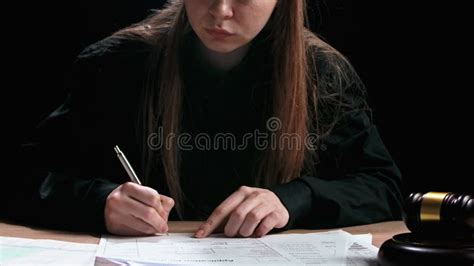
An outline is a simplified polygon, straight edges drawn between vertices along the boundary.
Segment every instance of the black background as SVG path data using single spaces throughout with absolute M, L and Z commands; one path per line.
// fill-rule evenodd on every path
M 469 91 L 472 87 L 470 80 L 469 46 L 465 41 L 469 33 L 467 25 L 468 14 L 463 14 L 464 7 L 442 3 L 436 4 L 417 1 L 372 1 L 338 0 L 314 1 L 308 0 L 311 25 L 316 32 L 350 59 L 368 88 L 370 102 L 374 110 L 375 119 L 384 141 L 403 173 L 406 193 L 413 191 L 449 191 L 472 193 L 467 181 L 471 179 L 471 139 L 470 128 L 471 117 Z M 67 93 L 64 83 L 64 78 L 74 58 L 85 46 L 106 36 L 118 29 L 138 21 L 150 13 L 150 9 L 160 7 L 163 1 L 158 0 L 108 1 L 80 1 L 56 3 L 36 3 L 15 8 L 17 18 L 11 22 L 12 37 L 8 42 L 14 46 L 12 69 L 16 70 L 15 82 L 12 88 L 17 94 L 11 102 L 15 116 L 11 125 L 15 133 L 16 146 L 31 134 L 35 125 L 62 102 Z

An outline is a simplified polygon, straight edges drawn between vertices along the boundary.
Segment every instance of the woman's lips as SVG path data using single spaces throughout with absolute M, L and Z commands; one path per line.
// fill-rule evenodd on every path
M 215 38 L 220 39 L 224 39 L 228 37 L 233 36 L 234 34 L 222 29 L 205 29 L 207 33 Z

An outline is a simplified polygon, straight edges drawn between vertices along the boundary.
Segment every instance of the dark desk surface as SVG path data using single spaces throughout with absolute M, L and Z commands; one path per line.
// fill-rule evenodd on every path
M 98 244 L 100 236 L 91 234 L 69 232 L 65 231 L 55 231 L 42 228 L 26 226 L 0 221 L 0 236 L 4 236 L 37 239 L 49 239 L 74 242 Z M 373 237 L 373 245 L 380 247 L 385 240 L 390 239 L 393 235 L 403 233 L 408 231 L 403 221 L 391 221 L 366 225 L 340 228 L 352 234 L 360 234 L 371 233 Z M 189 221 L 179 222 L 169 222 L 170 229 L 169 232 L 173 233 L 182 232 L 193 232 L 197 229 L 201 222 Z M 289 230 L 282 233 L 307 233 L 329 231 L 327 230 Z

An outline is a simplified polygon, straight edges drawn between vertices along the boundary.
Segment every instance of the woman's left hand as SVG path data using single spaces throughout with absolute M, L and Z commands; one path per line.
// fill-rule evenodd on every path
M 282 228 L 289 222 L 289 215 L 288 211 L 277 196 L 270 190 L 252 187 L 242 186 L 219 205 L 208 218 L 199 228 L 195 234 L 195 237 L 202 238 L 206 237 L 215 231 L 223 228 L 226 236 L 231 237 L 240 236 L 244 237 L 255 236 L 259 237 L 265 235 L 274 228 Z

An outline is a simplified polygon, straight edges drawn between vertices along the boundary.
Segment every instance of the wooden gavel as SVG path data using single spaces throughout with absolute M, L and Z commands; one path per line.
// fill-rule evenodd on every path
M 378 257 L 378 263 L 383 266 L 406 265 L 466 265 L 470 266 L 474 265 L 474 197 L 471 195 L 463 195 L 446 192 L 429 192 L 427 193 L 411 193 L 406 200 L 404 218 L 406 224 L 411 233 L 404 233 L 396 235 L 383 243 L 379 250 Z
M 404 220 L 409 230 L 413 233 L 426 234 L 430 234 L 434 233 L 449 236 L 459 236 L 465 238 L 473 238 L 474 232 L 474 196 L 464 194 L 464 195 L 447 192 L 429 192 L 427 193 L 411 193 L 405 203 L 405 211 Z

